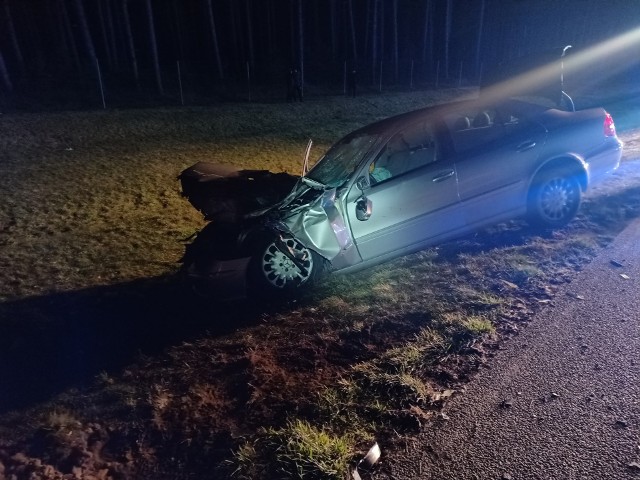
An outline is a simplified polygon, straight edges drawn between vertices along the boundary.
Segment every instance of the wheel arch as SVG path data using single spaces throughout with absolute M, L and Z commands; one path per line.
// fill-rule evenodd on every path
M 566 154 L 561 156 L 551 158 L 538 167 L 538 168 L 530 178 L 527 195 L 530 195 L 533 187 L 534 187 L 536 178 L 544 173 L 555 170 L 560 170 L 567 171 L 575 175 L 578 181 L 580 188 L 583 193 L 587 190 L 589 183 L 589 178 L 588 165 L 583 158 L 578 155 L 572 154 Z
M 327 260 L 314 250 L 308 247 L 292 234 L 268 226 L 249 232 L 245 239 L 243 248 L 251 255 L 247 271 L 247 292 L 250 297 L 265 300 L 274 301 L 291 298 L 315 285 L 327 272 Z M 298 251 L 305 250 L 309 253 L 309 257 L 295 259 L 290 255 L 295 255 L 294 248 Z M 299 266 L 298 274 L 292 266 L 285 258 L 290 257 L 292 263 Z M 289 245 L 291 254 L 287 253 L 287 248 L 285 244 Z M 302 277 L 302 281 L 297 280 Z
M 326 262 L 330 263 L 329 259 L 312 246 L 309 245 L 293 234 L 286 230 L 282 230 L 273 226 L 261 225 L 242 232 L 239 236 L 238 241 L 243 252 L 249 254 L 253 253 L 253 249 L 260 245 L 260 243 L 270 238 L 273 238 L 278 235 L 285 237 L 291 237 L 302 244 L 308 249 L 311 250 Z

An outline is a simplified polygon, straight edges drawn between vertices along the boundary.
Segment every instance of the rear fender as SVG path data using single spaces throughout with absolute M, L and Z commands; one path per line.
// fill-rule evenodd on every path
M 578 181 L 583 192 L 586 191 L 589 184 L 589 174 L 588 165 L 583 158 L 576 154 L 568 154 L 561 157 L 552 158 L 544 163 L 535 171 L 530 180 L 529 189 L 530 191 L 535 180 L 541 173 L 553 170 L 560 170 L 568 172 L 574 175 Z

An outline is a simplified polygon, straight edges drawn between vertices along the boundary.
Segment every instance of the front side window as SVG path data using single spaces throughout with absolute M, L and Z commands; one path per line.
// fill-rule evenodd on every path
M 437 160 L 437 151 L 435 138 L 429 125 L 423 121 L 410 126 L 392 137 L 376 159 L 370 166 L 370 176 L 372 183 L 379 183 L 388 179 L 397 177 L 406 173 L 430 164 Z

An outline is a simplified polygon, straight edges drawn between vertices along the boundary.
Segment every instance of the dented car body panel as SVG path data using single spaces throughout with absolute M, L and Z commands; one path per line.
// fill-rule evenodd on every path
M 301 213 L 292 215 L 283 221 L 287 228 L 286 232 L 291 234 L 297 238 L 304 244 L 318 253 L 323 257 L 331 261 L 335 268 L 340 268 L 355 263 L 359 263 L 360 259 L 348 226 L 343 215 L 343 204 L 336 196 L 336 189 L 332 188 L 323 192 L 315 201 L 308 205 Z
M 304 177 L 199 163 L 181 173 L 182 193 L 211 221 L 186 249 L 183 271 L 193 280 L 206 284 L 208 291 L 221 298 L 237 298 L 266 291 L 268 295 L 309 285 L 320 270 L 352 272 L 473 231 L 486 225 L 525 215 L 541 226 L 553 228 L 566 224 L 576 213 L 581 195 L 593 180 L 617 168 L 622 147 L 609 116 L 600 108 L 567 113 L 540 105 L 508 99 L 492 105 L 480 99 L 427 108 L 380 121 L 353 132 L 335 144 Z

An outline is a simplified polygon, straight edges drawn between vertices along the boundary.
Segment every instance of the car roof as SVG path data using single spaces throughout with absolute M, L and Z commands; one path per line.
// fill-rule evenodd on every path
M 488 101 L 481 97 L 474 99 L 456 101 L 425 107 L 383 119 L 364 126 L 352 132 L 349 136 L 353 135 L 355 136 L 367 133 L 381 133 L 398 130 L 405 126 L 421 120 L 438 120 L 451 113 L 467 110 L 479 110 L 492 108 L 508 110 L 532 117 L 537 116 L 551 109 L 551 107 L 535 102 L 514 98 L 506 98 L 495 101 Z

